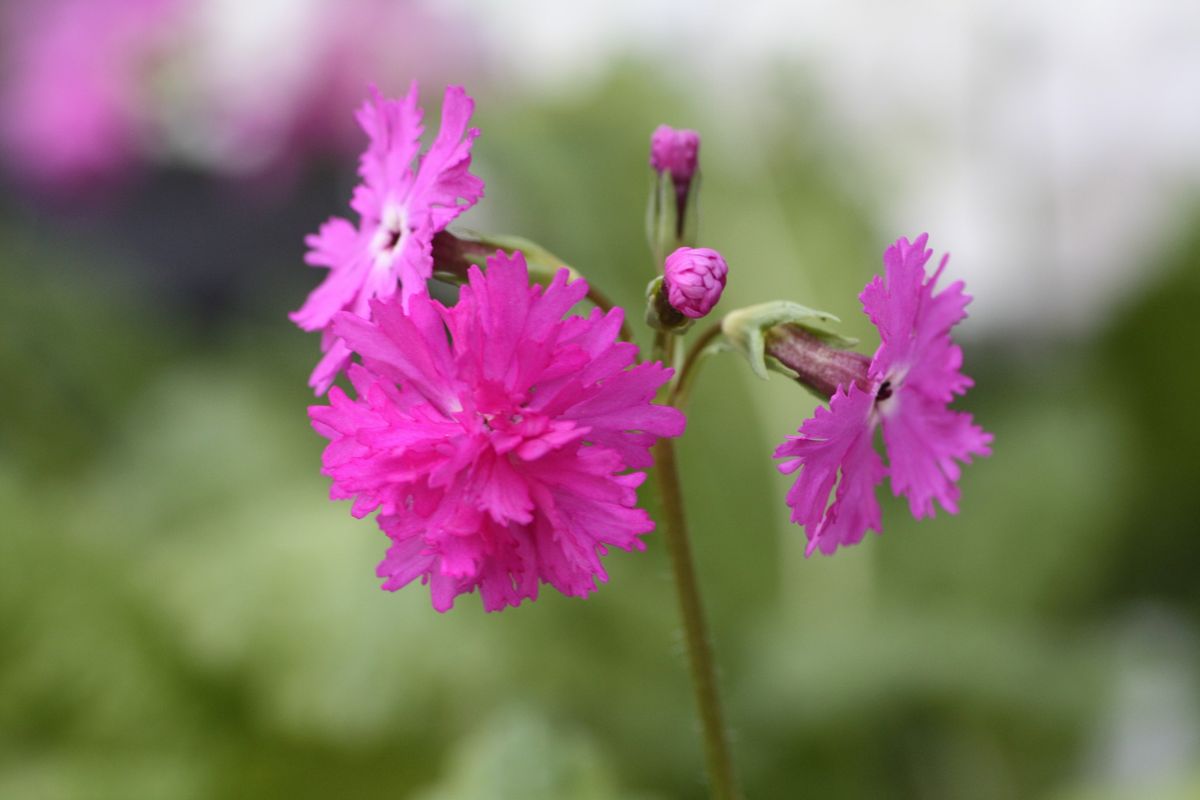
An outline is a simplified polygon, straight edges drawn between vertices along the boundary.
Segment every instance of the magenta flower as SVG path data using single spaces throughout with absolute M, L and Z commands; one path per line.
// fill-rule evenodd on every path
M 407 307 L 413 298 L 424 294 L 433 269 L 432 237 L 482 196 L 483 182 L 469 172 L 471 144 L 480 131 L 467 128 L 474 102 L 460 86 L 446 88 L 440 129 L 434 143 L 413 168 L 420 146 L 422 108 L 418 106 L 418 84 L 414 81 L 407 96 L 401 101 L 385 100 L 373 86 L 370 98 L 358 112 L 358 120 L 370 141 L 360 161 L 361 182 L 353 194 L 351 206 L 361 217 L 357 228 L 348 220 L 335 216 L 305 240 L 310 248 L 306 262 L 331 269 L 325 280 L 290 318 L 305 331 L 321 330 L 323 356 L 308 381 L 318 395 L 324 393 L 350 360 L 352 351 L 330 325 L 341 310 L 367 318 L 371 299 L 388 299 L 400 288 L 402 306 Z
M 378 523 L 393 542 L 377 571 L 387 590 L 397 590 L 419 577 L 430 585 L 433 605 L 440 612 L 451 608 L 456 596 L 478 589 L 488 612 L 535 598 L 542 582 L 570 596 L 587 596 L 606 575 L 600 560 L 609 547 L 643 549 L 640 536 L 654 528 L 652 520 L 634 502 L 645 473 L 625 471 L 651 465 L 649 449 L 659 437 L 681 435 L 686 421 L 678 410 L 651 402 L 672 372 L 656 362 L 634 366 L 636 346 L 616 340 L 623 312 L 562 318 L 588 291 L 583 279 L 567 284 L 567 270 L 561 270 L 547 288 L 530 285 L 523 255 L 490 257 L 486 274 L 473 266 L 456 305 L 448 308 L 424 295 L 412 295 L 406 312 L 397 298 L 371 301 L 373 322 L 353 313 L 338 313 L 332 328 L 363 360 L 348 369 L 358 399 L 351 399 L 337 386 L 329 391 L 329 404 L 308 409 L 315 429 L 330 440 L 323 455 L 323 472 L 333 478 L 332 498 L 354 498 L 352 514 L 360 518 L 378 508 Z
M 684 248 L 676 250 L 666 258 L 664 269 L 664 283 L 670 305 L 686 317 L 697 319 L 706 316 L 719 301 L 726 283 L 728 268 L 724 259 L 717 251 L 706 248 Z
M 924 268 L 933 251 L 925 249 L 927 234 L 912 243 L 901 238 L 884 253 L 885 276 L 872 279 L 860 296 L 865 312 L 880 332 L 881 343 L 862 378 L 838 386 L 827 408 L 822 407 L 775 451 L 775 458 L 794 459 L 778 467 L 784 474 L 801 470 L 787 497 L 794 522 L 804 526 L 809 540 L 808 555 L 818 548 L 825 554 L 860 541 L 867 530 L 881 531 L 880 514 L 874 488 L 889 474 L 894 495 L 906 495 L 916 519 L 935 515 L 934 500 L 950 513 L 957 513 L 959 463 L 969 462 L 972 455 L 989 456 L 992 436 L 973 423 L 971 415 L 947 408 L 954 396 L 963 394 L 974 383 L 960 371 L 963 355 L 948 333 L 964 317 L 969 298 L 960 280 L 935 294 L 934 287 L 949 257 L 944 257 L 936 273 L 928 279 Z M 874 429 L 881 424 L 890 465 L 886 467 L 873 446 Z M 828 499 L 836 481 L 838 485 L 831 504 Z

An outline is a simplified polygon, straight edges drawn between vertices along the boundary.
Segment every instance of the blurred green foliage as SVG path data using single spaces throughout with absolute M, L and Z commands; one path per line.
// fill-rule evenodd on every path
M 303 268 L 261 308 L 204 339 L 135 290 L 104 282 L 106 257 L 0 226 L 0 521 L 0 798 L 414 797 L 423 800 L 703 798 L 699 749 L 665 554 L 653 535 L 647 553 L 610 555 L 610 583 L 585 602 L 549 593 L 523 608 L 486 616 L 469 596 L 450 614 L 435 615 L 422 588 L 380 593 L 373 573 L 386 537 L 326 498 L 328 484 L 318 473 L 321 440 L 307 427 L 305 377 L 317 344 L 284 319 L 314 276 Z M 1071 342 L 968 339 L 965 350 L 977 387 L 963 402 L 996 436 L 995 455 L 964 471 L 962 513 L 915 524 L 899 501 L 885 500 L 884 534 L 831 558 L 803 559 L 803 533 L 789 524 L 770 450 L 813 409 L 809 395 L 779 378 L 759 383 L 731 354 L 712 361 L 700 377 L 681 456 L 699 563 L 747 792 L 753 798 L 1145 798 L 1156 794 L 1107 770 L 1121 748 L 1121 651 L 1149 613 L 1171 619 L 1186 691 L 1196 696 L 1200 558 L 1195 308 L 1200 307 L 1199 238 L 1164 245 L 1146 292 L 1128 299 L 1096 337 Z M 845 332 L 875 344 L 854 297 L 897 232 L 880 231 L 834 173 L 839 146 L 798 110 L 753 124 L 687 108 L 644 81 L 644 69 L 627 67 L 589 93 L 542 103 L 481 97 L 477 155 L 489 196 L 464 223 L 529 236 L 565 256 L 639 316 L 639 296 L 652 271 L 641 234 L 648 134 L 661 121 L 705 130 L 701 240 L 724 251 L 733 269 L 723 309 L 782 296 L 841 314 Z M 1164 775 L 1160 798 L 1196 796 L 1198 775 Z

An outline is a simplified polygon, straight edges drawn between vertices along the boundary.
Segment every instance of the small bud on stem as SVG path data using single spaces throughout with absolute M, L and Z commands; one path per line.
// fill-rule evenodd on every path
M 668 302 L 677 312 L 691 319 L 698 319 L 707 315 L 719 301 L 727 280 L 728 266 L 719 252 L 706 248 L 679 248 L 667 257 L 664 266 L 664 285 Z
M 660 126 L 652 133 L 650 163 L 658 174 L 669 173 L 674 189 L 677 213 L 676 234 L 677 238 L 682 238 L 683 228 L 692 180 L 698 167 L 699 134 L 692 130 L 676 129 L 664 124 Z
M 655 179 L 647 209 L 646 229 L 648 241 L 657 262 L 661 264 L 668 253 L 680 247 L 694 246 L 697 240 L 698 218 L 697 199 L 700 176 L 698 157 L 700 138 L 695 131 L 674 129 L 666 125 L 660 125 L 651 136 L 650 164 L 655 172 Z

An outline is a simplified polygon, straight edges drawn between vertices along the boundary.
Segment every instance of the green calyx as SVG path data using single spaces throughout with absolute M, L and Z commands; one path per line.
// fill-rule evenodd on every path
M 767 338 L 771 330 L 779 326 L 796 325 L 833 347 L 848 348 L 854 346 L 858 341 L 832 332 L 821 326 L 840 321 L 838 317 L 828 312 L 817 310 L 789 301 L 773 301 L 735 310 L 727 314 L 721 322 L 721 327 L 729 346 L 745 356 L 753 372 L 764 380 L 768 378 L 768 371 L 774 371 L 795 379 L 799 375 L 766 352 Z
M 646 297 L 645 322 L 653 330 L 669 333 L 680 334 L 690 328 L 694 321 L 690 318 L 682 314 L 670 305 L 664 287 L 664 277 L 660 275 L 650 281 L 646 289 Z
M 669 169 L 655 174 L 647 204 L 646 227 L 647 240 L 657 264 L 661 265 L 669 254 L 681 247 L 695 247 L 698 240 L 700 171 L 698 167 L 688 182 L 686 193 L 682 196 L 677 192 L 675 180 Z

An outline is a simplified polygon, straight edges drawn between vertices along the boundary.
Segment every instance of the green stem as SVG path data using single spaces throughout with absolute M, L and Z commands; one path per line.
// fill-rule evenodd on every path
M 724 724 L 717 684 L 714 654 L 700 595 L 686 522 L 682 493 L 673 441 L 663 437 L 655 445 L 655 462 L 664 518 L 664 537 L 672 567 L 678 603 L 684 628 L 686 648 L 695 700 L 700 718 L 710 786 L 714 800 L 738 800 L 742 797 L 735 778 L 727 730 Z M 674 337 L 659 332 L 654 341 L 654 355 L 670 354 L 674 363 Z
M 718 692 L 714 656 L 699 592 L 687 529 L 673 441 L 663 437 L 655 446 L 656 465 L 664 515 L 664 535 L 673 570 L 677 596 L 684 627 L 686 646 L 695 699 L 701 722 L 710 786 L 714 800 L 736 800 L 742 796 L 735 780 L 731 755 Z
M 700 364 L 708 347 L 722 332 L 720 324 L 713 324 L 695 339 L 688 350 L 683 363 L 669 389 L 667 403 L 681 410 L 685 408 L 690 398 L 691 389 Z
M 665 332 L 656 330 L 654 334 L 650 360 L 653 361 L 665 362 L 667 352 L 667 348 L 673 338 Z

